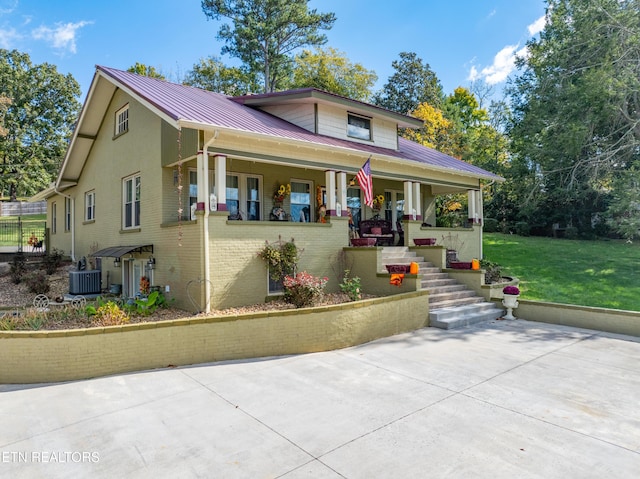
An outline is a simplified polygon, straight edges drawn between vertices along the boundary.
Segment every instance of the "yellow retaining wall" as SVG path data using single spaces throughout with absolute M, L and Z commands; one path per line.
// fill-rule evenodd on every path
M 0 383 L 31 383 L 73 380 L 146 369 L 186 365 L 216 361 L 325 351 L 361 344 L 375 339 L 422 328 L 428 325 L 428 293 L 422 291 L 331 306 L 249 314 L 227 317 L 202 317 L 170 321 L 144 323 L 111 327 L 56 331 L 20 331 L 0 332 Z
M 611 309 L 543 302 L 519 299 L 519 307 L 512 313 L 518 318 L 535 321 L 603 331 L 640 337 L 640 312 Z

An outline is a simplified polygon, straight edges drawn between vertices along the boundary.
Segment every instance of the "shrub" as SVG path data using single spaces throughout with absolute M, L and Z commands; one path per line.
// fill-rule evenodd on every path
M 55 248 L 44 256 L 42 262 L 43 268 L 46 272 L 47 275 L 51 275 L 55 273 L 62 263 L 63 256 L 63 252 Z
M 501 278 L 502 268 L 498 263 L 482 259 L 480 262 L 481 267 L 485 270 L 485 283 L 488 284 L 499 282 Z
M 119 307 L 116 303 L 110 301 L 97 308 L 95 314 L 93 315 L 92 322 L 97 325 L 104 326 L 109 326 L 126 324 L 129 320 L 128 314 Z
M 343 281 L 339 284 L 340 288 L 343 293 L 347 294 L 351 301 L 356 301 L 362 299 L 361 286 L 361 280 L 358 276 L 350 277 L 350 270 L 346 269 L 344 272 Z
M 10 273 L 11 279 L 14 284 L 19 284 L 22 280 L 27 270 L 26 265 L 26 259 L 22 253 L 19 253 L 14 256 L 10 266 Z
M 50 289 L 50 285 L 49 280 L 47 276 L 44 272 L 40 271 L 35 271 L 27 275 L 26 275 L 24 280 L 30 292 L 37 294 L 44 294 L 48 293 Z
M 135 299 L 130 303 L 125 304 L 125 308 L 129 313 L 147 316 L 155 312 L 158 307 L 167 307 L 167 302 L 163 294 L 158 291 L 154 291 L 145 298 Z
M 0 318 L 0 331 L 11 331 L 16 329 L 18 325 L 18 321 L 17 317 L 3 317 L 5 318 Z
M 284 298 L 286 302 L 293 304 L 298 308 L 315 304 L 321 298 L 328 279 L 316 277 L 306 272 L 301 272 L 293 276 L 285 276 L 283 283 L 285 290 Z
M 579 232 L 577 227 L 571 226 L 567 226 L 564 233 L 564 237 L 567 239 L 577 239 L 579 236 Z
M 491 218 L 486 218 L 484 219 L 483 230 L 485 232 L 491 233 L 498 232 L 499 230 L 499 223 L 497 219 Z
M 516 222 L 515 227 L 515 231 L 517 235 L 522 236 L 530 236 L 530 227 L 528 223 L 523 221 L 519 221 L 521 222 Z

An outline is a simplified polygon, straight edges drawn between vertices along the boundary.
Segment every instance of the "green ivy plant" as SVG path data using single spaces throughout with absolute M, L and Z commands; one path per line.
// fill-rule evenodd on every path
M 280 239 L 274 243 L 265 242 L 265 246 L 258 252 L 258 256 L 266 262 L 271 279 L 275 281 L 281 281 L 285 276 L 294 274 L 299 257 L 299 251 L 292 238 L 290 242 L 284 242 Z

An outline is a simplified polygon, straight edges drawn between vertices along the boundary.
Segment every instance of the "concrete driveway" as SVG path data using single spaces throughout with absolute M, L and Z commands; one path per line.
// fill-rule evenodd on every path
M 473 478 L 640 478 L 640 341 L 636 338 L 519 320 L 488 322 L 460 330 L 445 331 L 429 328 L 338 351 L 296 356 L 219 363 L 144 372 L 62 384 L 30 386 L 0 385 L 0 477 L 51 478 L 85 477 L 182 478 Z

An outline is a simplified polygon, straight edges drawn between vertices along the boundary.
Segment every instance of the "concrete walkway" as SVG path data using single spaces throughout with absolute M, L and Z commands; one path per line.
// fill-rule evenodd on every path
M 424 329 L 343 350 L 299 356 L 228 362 L 138 373 L 63 384 L 28 386 L 0 385 L 0 477 L 24 478 L 113 477 L 144 478 L 444 478 L 640 478 L 640 339 L 520 320 L 487 322 L 459 330 Z

